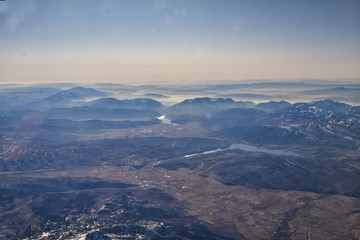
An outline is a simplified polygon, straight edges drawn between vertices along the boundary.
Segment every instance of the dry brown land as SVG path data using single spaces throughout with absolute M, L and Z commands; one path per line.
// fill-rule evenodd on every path
M 103 166 L 99 167 L 80 169 L 74 169 L 63 171 L 55 171 L 10 173 L 0 174 L 0 179 L 11 184 L 28 179 L 52 179 L 68 177 L 88 178 L 134 184 L 141 190 L 156 188 L 172 196 L 175 200 L 171 204 L 182 208 L 188 216 L 195 217 L 202 223 L 210 227 L 223 235 L 237 239 L 242 237 L 249 239 L 358 239 L 360 235 L 360 200 L 355 198 L 335 195 L 327 196 L 307 192 L 295 191 L 263 190 L 256 190 L 239 186 L 225 186 L 213 178 L 205 178 L 184 169 L 180 169 L 176 171 L 170 171 L 159 168 L 147 168 L 139 170 L 128 167 Z M 31 203 L 31 199 L 21 199 L 15 211 L 28 213 L 23 217 L 29 220 L 34 217 L 29 209 L 24 211 Z M 99 204 L 100 205 L 112 198 L 111 191 L 103 189 L 102 194 L 108 192 Z M 162 201 L 155 199 L 148 199 L 150 203 L 156 206 Z

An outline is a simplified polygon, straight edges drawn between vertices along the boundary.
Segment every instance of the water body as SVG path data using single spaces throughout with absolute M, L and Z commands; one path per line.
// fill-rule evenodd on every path
M 280 149 L 276 150 L 272 150 L 264 148 L 252 146 L 253 145 L 243 144 L 233 144 L 229 147 L 224 149 L 219 148 L 217 149 L 204 152 L 186 155 L 184 157 L 188 158 L 200 155 L 208 154 L 225 151 L 231 150 L 235 150 L 237 149 L 250 152 L 261 152 L 275 155 L 284 156 L 288 156 L 299 157 L 300 155 L 292 151 L 282 150 Z
M 170 122 L 172 121 L 169 119 L 164 115 L 157 117 L 157 119 L 161 121 L 163 122 L 161 123 L 167 124 L 176 125 Z

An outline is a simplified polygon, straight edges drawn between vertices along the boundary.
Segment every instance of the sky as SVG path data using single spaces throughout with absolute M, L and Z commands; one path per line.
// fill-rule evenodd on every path
M 117 82 L 121 83 L 154 82 L 225 80 L 292 78 L 360 78 L 360 1 L 356 0 L 111 0 L 0 0 L 0 83 L 65 82 Z

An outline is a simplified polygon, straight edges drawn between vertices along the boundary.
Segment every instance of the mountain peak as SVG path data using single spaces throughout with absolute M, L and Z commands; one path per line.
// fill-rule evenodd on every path
M 288 102 L 284 101 L 271 101 L 269 102 L 256 104 L 255 108 L 263 110 L 272 112 L 273 111 L 278 111 L 286 108 L 291 106 L 292 105 Z
M 112 97 L 107 97 L 109 98 L 104 98 L 98 99 L 90 102 L 84 103 L 87 105 L 92 107 L 103 108 L 112 109 L 116 108 L 137 109 L 158 109 L 163 107 L 163 105 L 159 102 L 155 100 L 148 98 L 144 98 L 128 99 L 120 100 L 116 98 Z
M 181 102 L 178 104 L 185 105 L 209 105 L 226 104 L 232 104 L 236 102 L 233 99 L 229 98 L 218 98 L 200 97 L 202 98 L 187 99 L 182 102 Z
M 85 98 L 90 97 L 99 97 L 109 95 L 105 92 L 100 91 L 96 90 L 97 89 L 81 87 L 80 86 L 78 87 L 71 88 L 67 90 L 61 91 L 55 94 L 48 97 L 48 100 L 76 100 Z

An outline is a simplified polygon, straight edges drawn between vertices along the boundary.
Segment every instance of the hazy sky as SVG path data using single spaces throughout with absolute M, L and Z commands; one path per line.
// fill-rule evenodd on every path
M 0 82 L 26 82 L 51 81 L 56 82 L 77 81 L 105 82 L 188 81 L 203 80 L 277 78 L 297 78 L 304 77 L 323 78 L 360 77 L 360 0 L 355 0 L 6 0 L 0 2 Z

